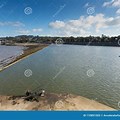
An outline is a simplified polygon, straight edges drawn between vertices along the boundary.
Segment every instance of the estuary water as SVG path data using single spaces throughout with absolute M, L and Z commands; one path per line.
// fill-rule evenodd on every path
M 33 54 L 29 57 L 19 62 L 5 70 L 1 72 L 0 73 L 0 94 L 7 95 L 19 95 L 24 94 L 26 90 L 33 90 L 37 88 L 44 89 L 48 92 L 59 93 L 69 93 L 79 95 L 95 100 L 112 107 L 119 109 L 120 97 L 120 48 L 118 47 L 109 47 L 91 46 L 69 45 L 50 45 L 50 46 L 44 49 Z

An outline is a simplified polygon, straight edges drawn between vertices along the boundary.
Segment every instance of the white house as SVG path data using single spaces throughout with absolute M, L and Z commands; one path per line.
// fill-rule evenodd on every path
M 2 42 L 0 39 L 0 44 L 1 46 Z

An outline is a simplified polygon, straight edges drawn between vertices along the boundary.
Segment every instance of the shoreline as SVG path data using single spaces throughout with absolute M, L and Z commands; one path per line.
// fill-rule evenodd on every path
M 23 99 L 23 97 L 7 96 L 0 96 L 0 110 L 12 110 L 16 111 L 25 110 L 31 110 L 36 111 L 40 110 L 47 111 L 79 111 L 92 110 L 109 111 L 116 111 L 115 109 L 105 105 L 93 100 L 91 100 L 87 98 L 80 96 L 69 94 L 62 94 L 46 93 L 44 97 L 38 97 L 39 101 L 28 101 Z
M 2 67 L 4 68 L 0 69 L 0 72 L 15 64 L 24 59 L 28 57 L 34 53 L 45 48 L 49 46 L 48 44 L 30 44 L 24 43 L 26 44 L 15 44 L 15 46 L 24 46 L 22 47 L 27 48 L 23 50 L 23 54 L 20 55 L 15 58 L 16 59 L 12 61 L 5 66 Z
M 80 96 L 69 94 L 59 94 L 47 93 L 45 97 L 41 97 L 39 98 L 40 100 L 39 102 L 33 101 L 26 101 L 21 97 L 15 97 L 14 99 L 14 96 L 0 96 L 0 110 L 51 110 L 49 111 L 54 110 L 115 110 L 115 109 L 103 104 L 98 102 L 94 100 L 91 100 L 87 98 Z M 8 65 L 3 68 L 5 69 L 0 70 L 1 71 L 2 71 L 11 66 L 24 59 L 28 57 L 34 53 L 38 51 L 43 49 L 49 45 L 44 44 L 40 45 L 26 44 L 24 47 L 27 47 L 28 48 L 24 50 L 25 53 L 21 55 L 16 59 L 13 61 Z M 24 46 L 21 44 L 20 46 Z M 20 45 L 16 45 L 18 46 Z M 56 105 L 57 103 L 57 107 Z

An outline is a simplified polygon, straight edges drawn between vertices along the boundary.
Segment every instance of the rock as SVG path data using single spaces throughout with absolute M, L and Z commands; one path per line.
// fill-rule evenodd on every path
M 12 101 L 12 105 L 14 105 L 18 103 L 16 101 Z

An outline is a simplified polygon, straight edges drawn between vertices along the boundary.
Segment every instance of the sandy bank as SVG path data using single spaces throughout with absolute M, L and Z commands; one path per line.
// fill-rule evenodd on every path
M 69 94 L 46 94 L 45 97 L 41 97 L 37 98 L 40 100 L 38 102 L 34 101 L 30 102 L 32 101 L 27 101 L 22 98 L 18 97 L 14 98 L 14 99 L 8 96 L 0 96 L 0 110 L 116 110 L 107 106 L 92 100 L 90 100 L 86 98 L 79 96 L 77 96 Z

